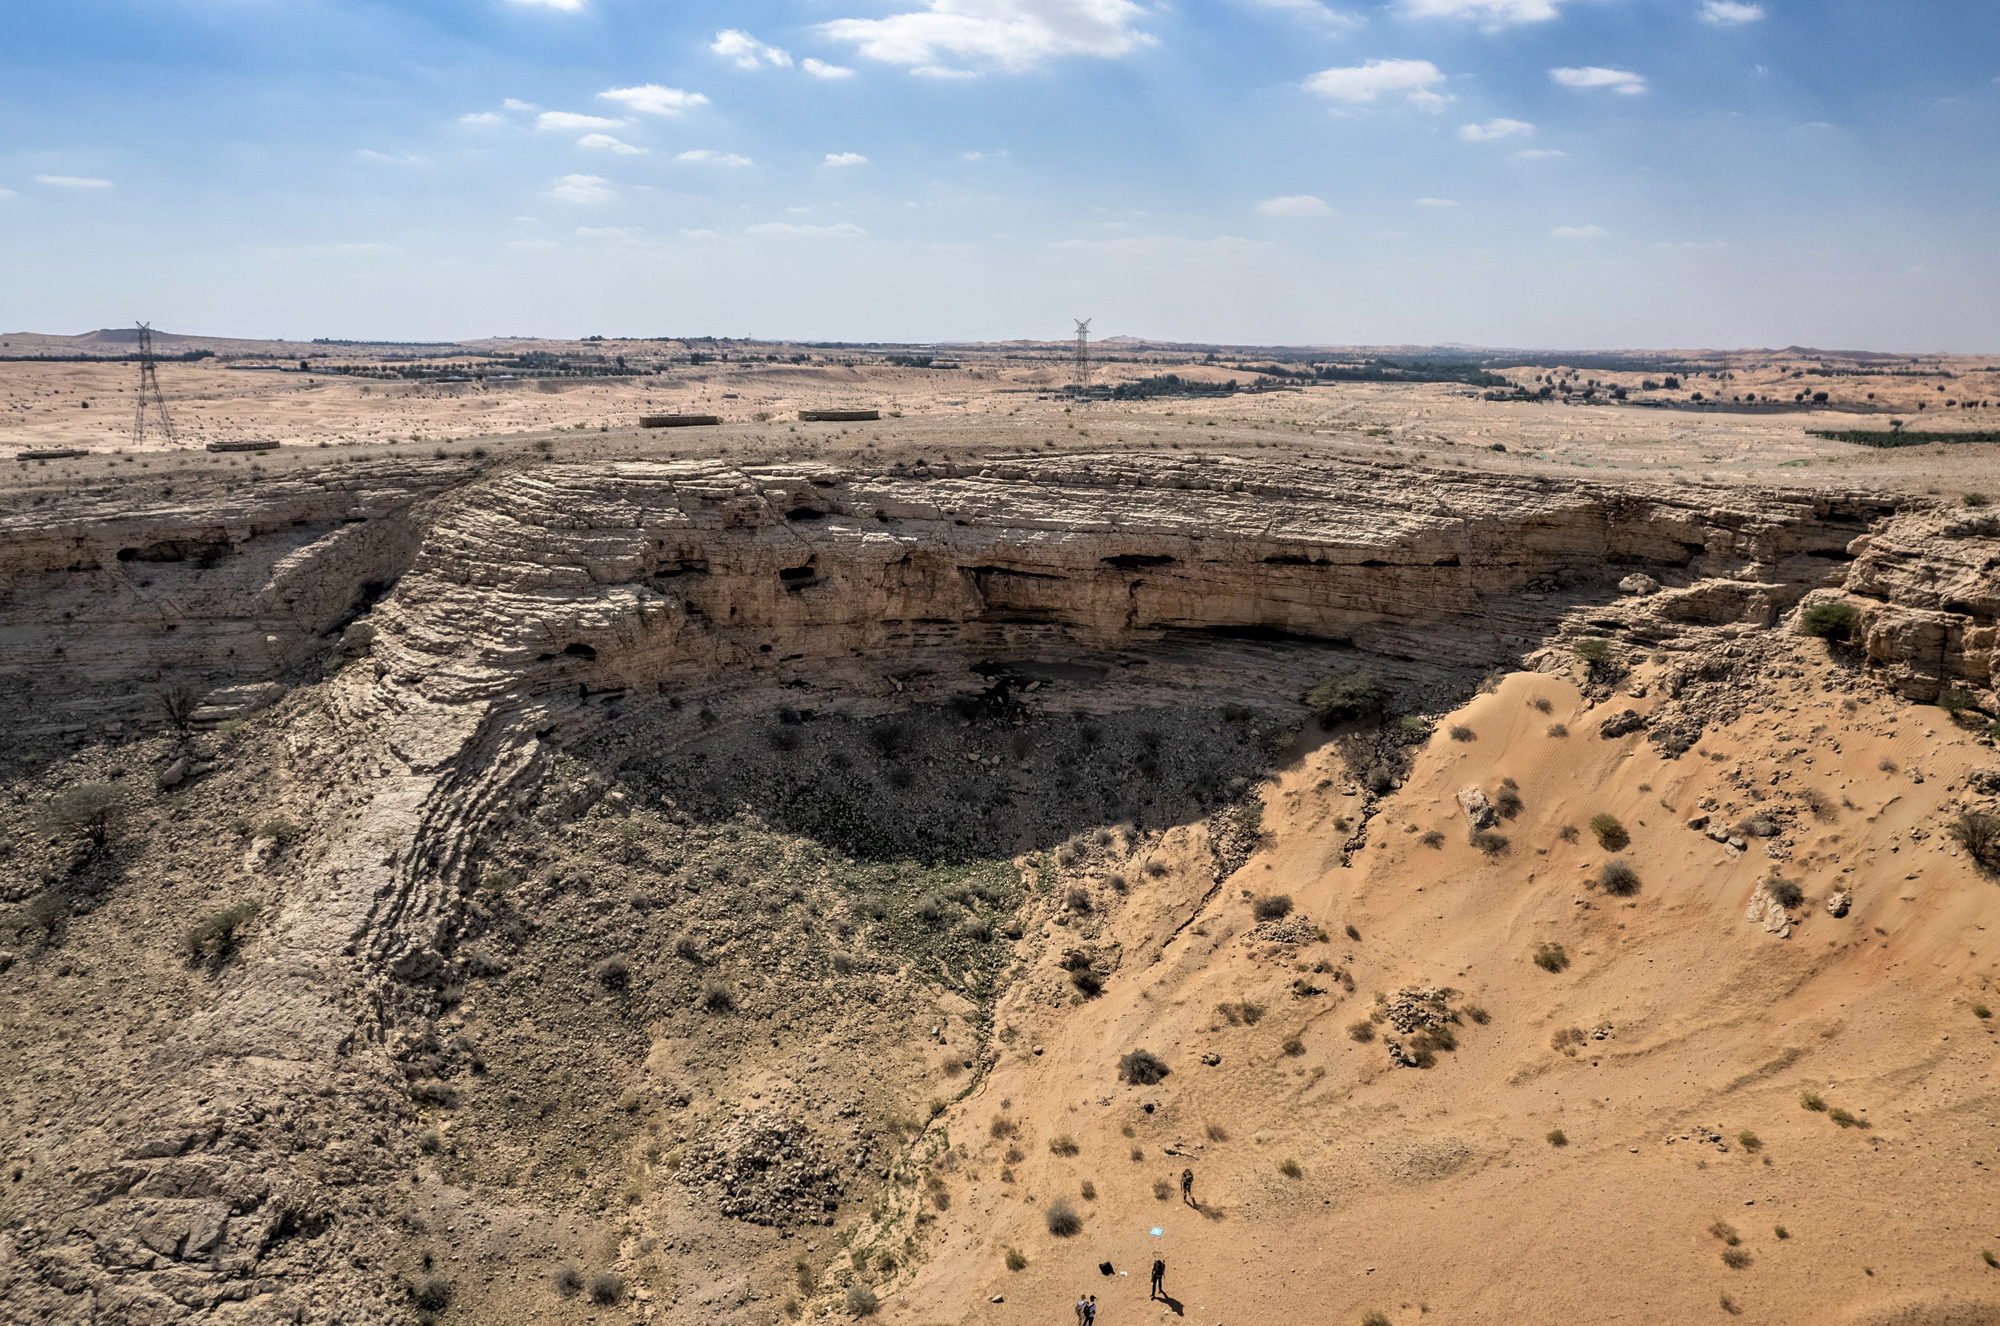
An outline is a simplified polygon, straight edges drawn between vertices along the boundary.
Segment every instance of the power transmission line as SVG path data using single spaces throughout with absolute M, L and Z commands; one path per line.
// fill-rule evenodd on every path
M 150 325 L 140 321 L 137 325 L 139 338 L 139 388 L 132 442 L 135 448 L 144 444 L 149 396 L 157 416 L 157 427 L 164 435 L 169 445 L 177 445 L 163 393 L 158 380 Z
M 1081 391 L 1088 386 L 1091 373 L 1089 353 L 1089 329 L 1090 319 L 1076 320 L 1074 363 L 1074 383 L 1077 390 Z

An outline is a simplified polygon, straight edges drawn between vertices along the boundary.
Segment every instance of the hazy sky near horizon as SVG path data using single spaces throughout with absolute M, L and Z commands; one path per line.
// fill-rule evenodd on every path
M 712 335 L 914 341 L 1064 336 L 1080 316 L 1098 333 L 1249 343 L 1461 343 L 1558 348 L 1808 345 L 1906 350 L 2000 351 L 2000 7 L 1989 0 L 1374 0 L 754 0 L 725 6 L 633 0 L 82 0 L 6 6 L 0 26 L 0 330 L 81 331 L 143 318 L 171 331 L 250 336 L 450 339 L 488 335 Z

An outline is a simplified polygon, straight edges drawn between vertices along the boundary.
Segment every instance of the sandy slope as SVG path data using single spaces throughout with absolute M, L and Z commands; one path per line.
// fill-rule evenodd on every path
M 1898 1304 L 2000 1299 L 2000 1277 L 1979 1255 L 2000 1245 L 2000 1119 L 1993 1024 L 1972 1014 L 2000 974 L 2000 894 L 1940 834 L 1965 770 L 1994 760 L 1936 710 L 1834 688 L 1850 684 L 1801 641 L 1802 678 L 1772 680 L 1767 705 L 1670 762 L 1637 735 L 1604 741 L 1567 681 L 1518 673 L 1455 715 L 1477 739 L 1433 735 L 1403 788 L 1386 798 L 1351 869 L 1339 867 L 1331 817 L 1354 812 L 1334 744 L 1311 740 L 1267 791 L 1266 846 L 1164 947 L 1155 885 L 1138 888 L 1108 928 L 1126 943 L 1123 966 L 1096 1001 L 1055 1000 L 1060 931 L 1045 926 L 1041 964 L 1000 1019 L 1025 1033 L 949 1122 L 965 1154 L 930 1262 L 888 1310 L 892 1321 L 1065 1322 L 1078 1291 L 1098 1294 L 1103 1322 L 1355 1321 L 1377 1309 L 1396 1322 L 1723 1319 L 1726 1297 L 1748 1322 L 1864 1321 Z M 1383 990 L 1446 984 L 1491 1014 L 1430 1070 L 1391 1067 L 1382 1043 L 1358 1044 L 1345 1032 Z M 1755 838 L 1738 858 L 1683 823 L 1710 796 L 1727 823 L 1756 806 L 1796 805 L 1805 785 L 1825 791 L 1828 815 L 1801 813 L 1782 864 Z M 1471 847 L 1453 795 L 1468 783 L 1493 791 L 1515 778 L 1526 808 L 1502 829 L 1512 847 L 1490 860 Z M 1586 831 L 1570 843 L 1559 832 L 1605 810 L 1624 821 L 1642 888 L 1628 900 L 1586 886 L 1606 854 Z M 1243 890 L 1286 893 L 1332 936 L 1329 943 L 1256 943 Z M 1744 919 L 1754 887 L 1776 865 L 1808 895 L 1788 938 Z M 1161 1054 L 1173 1072 L 1153 1088 L 1119 1083 L 1117 1056 L 1139 1045 Z M 1001 1182 L 1004 1142 L 988 1136 L 994 1115 L 1018 1120 L 1025 1159 Z M 1043 1208 L 1064 1196 L 1085 1215 L 1077 1238 L 1049 1235 Z M 1152 1190 L 1192 1166 L 1199 1211 Z M 1174 1307 L 1145 1299 L 1146 1271 L 1164 1255 Z M 1806 1089 L 1869 1125 L 1844 1128 L 1799 1103 Z M 1540 943 L 1562 943 L 1573 965 L 1553 975 L 1530 961 Z M 1269 1010 L 1255 1026 L 1232 1025 L 1216 1006 L 1250 1000 Z M 1748 1267 L 1725 1266 L 1716 1221 L 1738 1230 Z M 1553 1032 L 1602 1029 L 1569 1056 L 1551 1047 Z M 1834 920 L 1822 903 L 1838 887 L 1855 891 L 1854 911 Z M 1321 961 L 1352 972 L 1355 993 L 1309 968 Z M 1056 1134 L 1074 1135 L 1079 1155 L 1051 1155 Z M 1002 1262 L 1010 1245 L 1029 1258 L 1018 1274 Z M 1299 976 L 1328 993 L 1294 996 Z M 1605 710 L 1648 704 L 1620 695 Z

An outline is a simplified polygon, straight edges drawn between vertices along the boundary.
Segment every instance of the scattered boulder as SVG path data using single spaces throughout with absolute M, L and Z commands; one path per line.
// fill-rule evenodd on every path
M 1620 713 L 1609 717 L 1602 721 L 1599 727 L 1599 736 L 1605 739 L 1614 739 L 1642 729 L 1646 726 L 1646 719 L 1634 710 L 1627 708 Z
M 707 1187 L 716 1198 L 722 1215 L 759 1225 L 832 1224 L 843 1186 L 835 1167 L 823 1160 L 815 1137 L 803 1122 L 772 1109 L 742 1115 L 690 1146 L 677 1177 L 691 1187 Z
M 190 772 L 191 762 L 187 756 L 182 756 L 171 763 L 156 776 L 156 786 L 161 790 L 171 789 L 183 782 Z
M 1848 914 L 1851 904 L 1851 894 L 1846 891 L 1839 891 L 1830 895 L 1826 902 L 1826 908 L 1829 914 L 1836 918 L 1841 918 Z
M 1791 933 L 1791 923 L 1782 904 L 1760 883 L 1752 896 L 1745 920 L 1761 926 L 1766 933 L 1788 938 Z
M 1705 829 L 1711 820 L 1707 814 L 1699 814 L 1689 818 L 1686 822 L 1686 827 L 1692 830 L 1699 831 Z
M 1645 573 L 1634 573 L 1621 580 L 1618 584 L 1619 592 L 1628 595 L 1643 596 L 1658 592 L 1661 587 L 1660 582 Z
M 1457 793 L 1457 801 L 1466 815 L 1472 830 L 1476 831 L 1490 827 L 1498 821 L 1497 813 L 1484 792 L 1476 786 L 1466 786 Z

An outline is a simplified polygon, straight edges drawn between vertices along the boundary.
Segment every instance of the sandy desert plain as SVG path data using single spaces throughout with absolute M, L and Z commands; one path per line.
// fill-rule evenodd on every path
M 1080 1294 L 1121 1324 L 1723 1322 L 1960 1326 L 2000 1322 L 2000 750 L 1999 444 L 1859 447 L 1808 430 L 1994 428 L 2000 360 L 1768 351 L 1587 368 L 1529 356 L 1491 371 L 1528 387 L 1575 382 L 1574 403 L 1491 400 L 1467 382 L 1296 381 L 1222 395 L 1072 400 L 1064 346 L 832 347 L 633 341 L 350 347 L 162 338 L 160 375 L 181 446 L 132 446 L 133 362 L 0 361 L 0 454 L 81 448 L 87 456 L 0 462 L 0 992 L 0 1301 L 8 1320 L 62 1322 L 1067 1324 Z M 1252 380 L 1273 351 L 1110 343 L 1097 382 Z M 643 374 L 438 382 L 526 349 Z M 123 343 L 12 334 L 0 356 L 125 352 Z M 640 429 L 642 413 L 717 413 L 718 427 Z M 801 424 L 799 409 L 880 409 L 880 420 Z M 1700 407 L 1693 394 L 1779 398 L 1766 412 Z M 1406 349 L 1320 356 L 1416 362 Z M 206 452 L 257 437 L 276 452 Z

